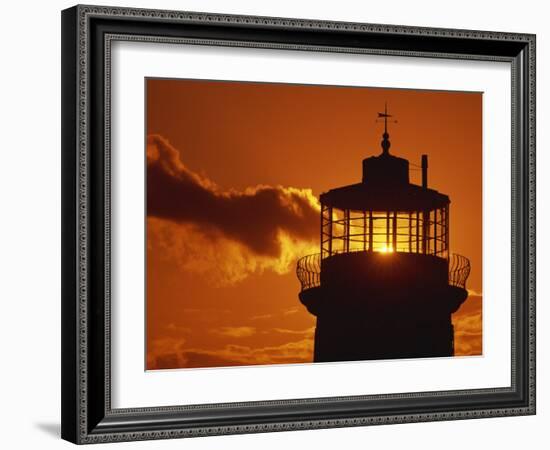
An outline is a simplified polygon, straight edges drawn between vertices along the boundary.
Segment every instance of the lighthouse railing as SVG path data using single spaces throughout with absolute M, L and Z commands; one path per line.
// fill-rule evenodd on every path
M 320 286 L 321 258 L 320 253 L 316 253 L 305 256 L 299 259 L 296 266 L 296 274 L 301 284 L 301 291 Z
M 457 254 L 451 254 L 449 260 L 449 267 L 448 272 L 449 276 L 448 281 L 449 281 L 449 285 L 465 289 L 467 279 L 470 273 L 471 268 L 469 259 L 461 255 Z
M 298 260 L 296 266 L 296 275 L 301 284 L 302 291 L 320 286 L 321 260 L 321 253 L 306 255 Z M 449 258 L 448 275 L 448 281 L 449 285 L 465 289 L 467 280 L 471 270 L 470 261 L 464 256 L 457 254 L 451 254 Z

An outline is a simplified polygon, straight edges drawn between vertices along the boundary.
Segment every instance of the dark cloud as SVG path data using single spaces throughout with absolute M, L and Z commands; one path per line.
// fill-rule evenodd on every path
M 221 234 L 225 238 L 238 242 L 259 256 L 277 257 L 285 250 L 283 237 L 292 241 L 314 241 L 318 239 L 319 227 L 319 208 L 317 200 L 309 189 L 300 189 L 277 186 L 254 186 L 242 192 L 220 190 L 214 182 L 188 169 L 181 160 L 178 152 L 166 139 L 158 135 L 149 135 L 147 143 L 147 212 L 149 217 L 155 217 L 183 224 L 191 224 L 199 227 L 203 233 Z

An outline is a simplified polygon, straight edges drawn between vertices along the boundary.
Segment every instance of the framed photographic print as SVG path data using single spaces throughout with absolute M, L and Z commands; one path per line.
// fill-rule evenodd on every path
M 535 35 L 88 6 L 76 6 L 62 12 L 62 189 L 63 193 L 62 392 L 62 436 L 75 444 L 535 414 Z

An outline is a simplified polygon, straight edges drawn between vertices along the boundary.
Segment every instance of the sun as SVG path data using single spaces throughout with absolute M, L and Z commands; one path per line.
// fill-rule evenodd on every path
M 381 253 L 386 254 L 393 253 L 394 251 L 392 246 L 388 246 L 384 245 L 385 246 L 380 247 L 377 251 Z

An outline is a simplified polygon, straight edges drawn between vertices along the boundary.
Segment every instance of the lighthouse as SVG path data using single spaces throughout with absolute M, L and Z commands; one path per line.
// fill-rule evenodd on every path
M 316 319 L 314 362 L 323 362 L 453 356 L 454 352 L 454 333 L 451 316 L 467 298 L 466 281 L 470 272 L 470 263 L 466 257 L 450 253 L 450 197 L 428 186 L 428 155 L 421 156 L 422 185 L 411 184 L 409 177 L 409 161 L 390 153 L 390 136 L 388 132 L 388 120 L 392 117 L 386 109 L 377 115 L 384 123 L 380 154 L 362 160 L 362 182 L 332 189 L 320 195 L 320 252 L 298 259 L 296 271 L 301 284 L 300 301 Z

